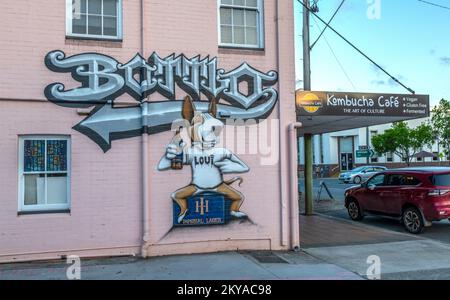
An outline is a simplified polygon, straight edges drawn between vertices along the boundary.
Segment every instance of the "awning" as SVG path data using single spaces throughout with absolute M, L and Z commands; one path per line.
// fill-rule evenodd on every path
M 429 95 L 411 95 L 382 93 L 384 94 L 364 93 L 330 92 L 302 91 L 298 90 L 296 94 L 297 120 L 303 123 L 303 127 L 299 130 L 301 134 L 319 134 L 371 126 L 385 124 L 395 122 L 430 117 Z

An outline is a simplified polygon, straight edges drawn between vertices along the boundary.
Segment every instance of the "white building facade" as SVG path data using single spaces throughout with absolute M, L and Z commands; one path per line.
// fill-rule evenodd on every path
M 316 135 L 313 136 L 313 151 L 314 155 L 313 162 L 315 166 L 321 166 L 323 169 L 323 176 L 331 176 L 341 171 L 350 170 L 358 166 L 370 164 L 375 165 L 382 165 L 393 168 L 407 166 L 400 157 L 392 153 L 385 154 L 380 156 L 376 154 L 370 158 L 362 157 L 357 157 L 357 150 L 362 149 L 368 146 L 373 149 L 371 140 L 374 135 L 381 134 L 392 126 L 392 123 L 388 124 L 366 127 Z M 412 158 L 412 165 L 448 165 L 449 157 L 440 158 L 439 153 L 443 152 L 437 142 L 430 148 L 425 146 L 423 150 L 435 154 L 435 157 L 417 158 Z M 408 127 L 414 127 L 430 120 L 426 118 L 407 121 Z M 299 151 L 299 161 L 300 165 L 304 165 L 304 151 Z M 304 142 L 301 136 L 298 141 L 298 145 L 299 149 L 304 149 Z

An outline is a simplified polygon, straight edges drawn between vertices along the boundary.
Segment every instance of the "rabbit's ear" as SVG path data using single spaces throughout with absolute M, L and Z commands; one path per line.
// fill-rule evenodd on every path
M 217 112 L 217 107 L 216 100 L 214 99 L 212 99 L 209 105 L 208 111 L 210 115 L 211 114 L 214 118 L 216 118 Z
M 191 123 L 195 113 L 195 108 L 191 98 L 188 96 L 187 95 L 184 99 L 182 110 L 182 117 L 190 123 Z

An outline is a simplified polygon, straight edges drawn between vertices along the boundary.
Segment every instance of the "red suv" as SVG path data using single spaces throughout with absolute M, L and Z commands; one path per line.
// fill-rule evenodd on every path
M 424 168 L 407 168 L 403 169 L 389 170 L 378 173 L 359 186 L 350 188 L 345 191 L 345 205 L 352 220 L 362 220 L 366 214 L 373 214 L 396 218 L 403 223 L 407 231 L 416 234 L 420 233 L 424 227 L 431 226 L 431 222 L 450 218 L 450 168 Z

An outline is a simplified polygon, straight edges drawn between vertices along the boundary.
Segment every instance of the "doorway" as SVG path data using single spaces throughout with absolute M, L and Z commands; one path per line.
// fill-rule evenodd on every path
M 353 153 L 341 153 L 340 161 L 340 165 L 341 171 L 349 171 L 353 169 L 354 167 Z
M 354 138 L 355 137 L 352 136 L 348 137 L 339 137 L 339 158 L 340 170 L 343 171 L 348 171 L 353 169 L 354 167 L 354 156 L 353 152 L 354 146 Z

